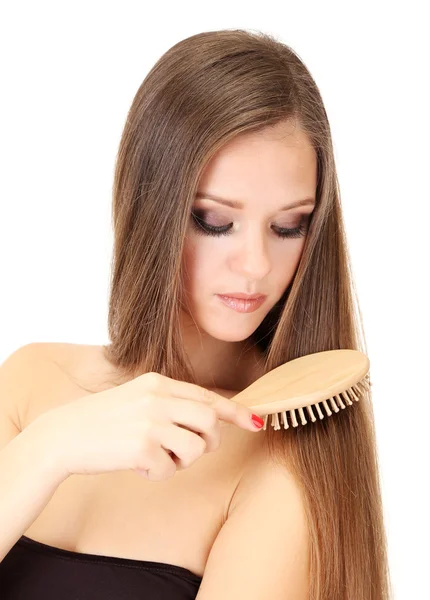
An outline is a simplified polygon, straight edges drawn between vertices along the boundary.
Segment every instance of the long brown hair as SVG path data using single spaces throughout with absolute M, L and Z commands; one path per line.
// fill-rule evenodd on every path
M 104 346 L 105 358 L 123 375 L 130 378 L 151 370 L 175 379 L 196 383 L 190 362 L 184 352 L 179 328 L 182 293 L 181 259 L 191 208 L 202 171 L 216 151 L 236 135 L 260 131 L 284 120 L 301 126 L 317 153 L 318 174 L 316 203 L 299 266 L 285 294 L 252 335 L 252 340 L 263 352 L 266 372 L 296 357 L 322 351 L 342 348 L 366 351 L 361 316 L 351 274 L 329 123 L 318 86 L 296 52 L 268 34 L 243 30 L 222 30 L 199 33 L 181 41 L 164 53 L 144 79 L 130 107 L 119 147 L 114 176 L 112 215 L 114 237 L 108 322 L 110 344 Z M 371 395 L 370 391 L 353 407 L 316 423 L 278 431 L 269 428 L 266 435 L 272 459 L 287 465 L 301 486 L 309 524 L 310 544 L 310 598 L 317 600 L 385 600 L 391 596 Z

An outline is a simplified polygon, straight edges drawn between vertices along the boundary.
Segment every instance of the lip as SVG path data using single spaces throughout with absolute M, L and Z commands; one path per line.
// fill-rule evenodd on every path
M 264 302 L 267 296 L 259 295 L 254 299 L 245 298 L 232 297 L 232 296 L 217 294 L 221 302 L 228 307 L 238 312 L 244 313 L 248 313 L 253 312 L 259 308 Z
M 249 294 L 241 293 L 237 292 L 239 293 L 219 294 L 220 295 L 224 297 L 235 298 L 236 298 L 248 300 L 252 300 L 264 297 L 266 297 L 265 295 L 257 293 L 253 294 Z

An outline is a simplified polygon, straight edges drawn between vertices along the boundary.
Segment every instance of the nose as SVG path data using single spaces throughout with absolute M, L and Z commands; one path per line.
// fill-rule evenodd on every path
M 240 246 L 232 261 L 232 267 L 235 272 L 242 274 L 246 279 L 258 281 L 266 276 L 271 271 L 271 262 L 266 237 L 261 233 L 250 229 L 247 235 L 243 236 L 243 239 L 239 242 Z

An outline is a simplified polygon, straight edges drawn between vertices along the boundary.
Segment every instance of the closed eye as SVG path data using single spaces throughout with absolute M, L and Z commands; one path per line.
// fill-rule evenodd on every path
M 229 235 L 233 233 L 232 230 L 233 223 L 222 226 L 214 226 L 209 224 L 200 217 L 196 212 L 191 212 L 192 222 L 195 230 L 199 235 L 220 236 Z M 303 215 L 302 219 L 298 226 L 292 228 L 288 228 L 277 226 L 272 226 L 277 236 L 281 238 L 299 238 L 306 235 L 309 225 L 311 214 Z

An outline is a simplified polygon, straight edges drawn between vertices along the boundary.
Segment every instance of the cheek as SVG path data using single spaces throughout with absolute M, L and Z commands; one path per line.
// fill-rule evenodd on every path
M 305 242 L 304 237 L 296 240 L 290 240 L 286 242 L 286 249 L 284 253 L 279 253 L 278 256 L 283 256 L 282 261 L 287 265 L 290 270 L 292 269 L 295 270 L 299 263 L 303 252 Z
M 294 242 L 290 241 L 286 243 L 286 248 L 284 252 L 277 252 L 274 256 L 274 264 L 273 262 L 274 271 L 277 275 L 277 279 L 279 286 L 279 290 L 283 290 L 290 285 L 292 279 L 298 267 L 303 251 L 305 242 L 303 238 Z
M 183 258 L 182 262 L 186 288 L 190 291 L 206 288 L 206 284 L 211 282 L 219 264 L 220 257 L 220 253 L 214 250 L 212 246 L 206 243 L 206 239 L 194 239 L 195 236 L 187 239 L 184 248 Z

